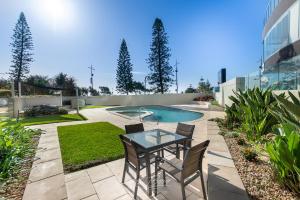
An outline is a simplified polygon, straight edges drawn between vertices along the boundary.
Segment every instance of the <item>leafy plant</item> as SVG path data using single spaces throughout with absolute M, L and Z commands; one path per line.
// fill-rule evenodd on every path
M 251 161 L 256 161 L 258 155 L 251 147 L 247 147 L 243 149 L 242 152 L 242 153 L 246 160 Z
M 266 144 L 266 150 L 270 156 L 270 160 L 276 170 L 277 176 L 280 182 L 286 186 L 291 190 L 299 194 L 300 192 L 300 132 L 292 125 L 294 124 L 289 124 L 285 123 L 276 128 L 275 132 L 278 134 L 275 139 L 275 140 Z
M 237 144 L 240 145 L 245 145 L 246 143 L 244 139 L 242 138 L 238 138 L 237 140 Z
M 226 135 L 231 138 L 235 138 L 239 137 L 240 133 L 233 131 L 232 132 L 228 132 Z
M 238 106 L 240 104 L 234 103 L 230 106 L 225 105 L 225 111 L 226 115 L 225 119 L 224 124 L 227 128 L 231 130 L 235 128 L 238 128 L 241 122 L 240 117 L 240 111 L 241 111 Z
M 24 127 L 19 124 L 11 126 L 9 126 L 0 131 L 0 180 L 5 179 L 13 175 L 16 170 L 15 166 L 21 162 L 22 158 L 30 151 L 32 144 L 31 140 L 33 136 L 39 133 L 39 132 L 29 129 L 24 128 Z
M 300 131 L 300 91 L 298 91 L 298 98 L 289 91 L 290 92 L 288 92 L 291 99 L 291 101 L 290 101 L 286 99 L 281 96 L 274 95 L 275 99 L 276 98 L 278 105 L 277 107 L 273 107 L 268 111 L 281 122 L 290 124 Z
M 268 108 L 274 108 L 277 102 L 270 89 L 264 91 L 257 88 L 253 88 L 255 89 L 250 89 L 244 92 L 241 91 L 235 92 L 235 96 L 229 96 L 233 103 L 231 107 L 227 106 L 225 111 L 227 115 L 226 117 L 228 121 L 227 123 L 232 123 L 234 127 L 237 123 L 242 130 L 246 132 L 248 139 L 256 141 L 261 139 L 261 136 L 267 134 L 272 130 L 272 126 L 278 123 L 278 121 L 269 111 L 268 113 Z M 278 95 L 283 98 L 284 98 L 284 95 Z

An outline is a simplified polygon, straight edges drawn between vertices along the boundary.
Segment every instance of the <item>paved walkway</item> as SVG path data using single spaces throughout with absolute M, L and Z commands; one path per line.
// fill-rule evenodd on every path
M 89 119 L 88 121 L 72 122 L 34 126 L 34 128 L 41 128 L 46 132 L 41 136 L 36 156 L 23 198 L 24 200 L 47 199 L 47 200 L 78 199 L 94 200 L 99 199 L 132 199 L 135 173 L 132 177 L 126 174 L 125 185 L 121 184 L 121 177 L 125 159 L 121 159 L 76 172 L 64 175 L 57 132 L 57 126 L 77 124 L 101 121 L 107 121 L 122 128 L 126 125 L 138 122 L 109 113 L 103 109 L 87 109 L 80 112 Z M 193 140 L 194 144 L 204 141 L 207 137 L 207 131 L 212 125 L 207 122 L 207 119 L 214 117 L 222 117 L 223 112 L 203 111 L 205 117 L 190 123 L 196 125 Z M 216 175 L 223 176 L 223 165 L 218 162 L 219 155 L 214 155 L 218 153 L 219 144 L 215 145 L 212 139 L 210 150 L 207 157 L 209 162 L 215 162 L 213 165 L 207 164 L 207 158 L 204 163 L 204 171 L 206 178 L 208 173 L 215 177 Z M 168 177 L 167 188 L 158 183 L 158 196 L 152 199 L 167 199 L 172 200 L 181 198 L 180 186 L 172 179 Z M 187 199 L 202 199 L 200 179 L 195 181 L 186 188 Z M 145 123 L 145 130 L 156 128 L 160 128 L 171 131 L 175 131 L 177 123 Z M 141 176 L 142 178 L 138 191 L 138 197 L 141 199 L 150 199 L 146 194 L 145 173 L 144 169 Z M 232 184 L 237 184 L 241 191 L 244 191 L 238 175 Z M 220 156 L 228 156 L 228 150 Z M 209 190 L 209 194 L 217 192 L 214 190 Z M 225 171 L 225 175 L 231 176 L 231 171 L 228 175 Z M 212 181 L 217 183 L 218 179 Z M 172 154 L 167 156 L 171 158 Z M 215 157 L 211 157 L 212 153 Z M 230 165 L 235 170 L 234 166 Z

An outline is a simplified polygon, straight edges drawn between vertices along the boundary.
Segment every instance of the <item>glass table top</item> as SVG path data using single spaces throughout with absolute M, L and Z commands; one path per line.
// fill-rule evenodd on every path
M 154 129 L 156 130 L 153 130 L 141 132 L 129 134 L 125 134 L 124 136 L 130 140 L 136 143 L 145 149 L 150 149 L 152 148 L 165 146 L 174 143 L 182 141 L 187 139 L 187 137 L 174 133 L 173 133 L 159 129 Z

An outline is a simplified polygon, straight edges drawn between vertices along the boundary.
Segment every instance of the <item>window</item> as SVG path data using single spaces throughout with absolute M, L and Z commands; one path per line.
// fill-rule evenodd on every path
M 264 57 L 265 61 L 267 59 L 276 52 L 282 48 L 286 46 L 290 43 L 290 14 L 288 13 L 269 33 L 266 37 L 264 41 Z

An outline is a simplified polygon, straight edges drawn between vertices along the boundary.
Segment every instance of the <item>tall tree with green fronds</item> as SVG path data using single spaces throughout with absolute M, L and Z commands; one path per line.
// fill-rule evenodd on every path
M 119 52 L 119 56 L 117 66 L 117 70 L 116 77 L 117 85 L 116 87 L 117 91 L 124 94 L 124 93 L 128 95 L 133 89 L 133 82 L 132 65 L 129 52 L 127 46 L 125 39 L 123 39 L 121 44 Z
M 12 48 L 12 64 L 10 68 L 10 74 L 11 78 L 17 82 L 18 82 L 28 74 L 30 70 L 29 71 L 29 66 L 32 61 L 33 63 L 33 52 L 32 54 L 33 48 L 33 44 L 31 32 L 23 12 L 22 11 L 17 22 L 14 29 L 14 33 L 12 37 L 12 43 L 10 44 Z
M 161 19 L 156 18 L 152 28 L 152 40 L 149 57 L 147 61 L 149 65 L 150 72 L 149 77 L 149 84 L 152 85 L 152 88 L 155 93 L 163 93 L 168 91 L 173 82 L 173 68 L 169 63 L 169 59 L 171 55 L 170 53 L 170 49 L 168 46 L 168 39 L 167 34 L 165 31 L 164 26 Z

